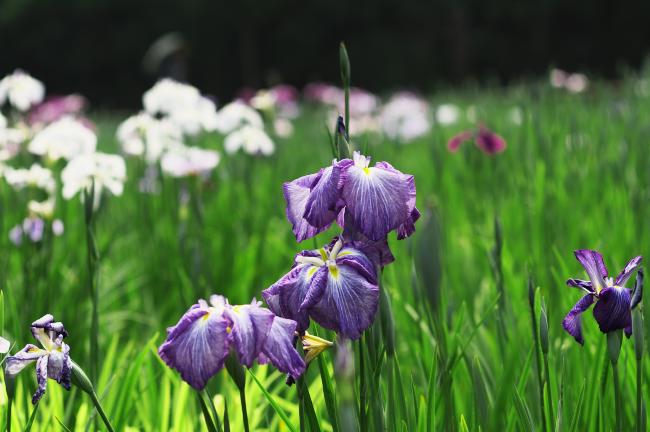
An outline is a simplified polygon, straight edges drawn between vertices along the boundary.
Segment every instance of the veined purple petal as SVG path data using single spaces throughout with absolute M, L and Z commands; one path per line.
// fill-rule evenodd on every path
M 342 174 L 342 196 L 346 206 L 346 219 L 348 215 L 362 233 L 372 240 L 377 241 L 386 237 L 389 232 L 408 222 L 412 211 L 409 207 L 411 196 L 411 177 L 381 166 L 369 168 L 354 164 L 348 167 Z
M 593 304 L 594 298 L 593 294 L 587 294 L 578 301 L 564 319 L 562 323 L 564 329 L 580 344 L 584 344 L 584 339 L 582 334 L 581 315 L 584 312 Z
M 320 178 L 321 173 L 304 176 L 292 181 L 283 184 L 283 193 L 287 204 L 286 211 L 286 215 L 288 219 L 292 224 L 293 232 L 298 242 L 314 236 L 328 227 L 317 228 L 313 226 L 304 218 L 306 207 L 310 194 L 311 187 L 316 180 Z
M 346 169 L 352 162 L 349 160 L 344 160 L 340 162 L 334 162 L 332 166 L 320 170 L 319 177 L 313 184 L 305 208 L 304 217 L 309 224 L 319 229 L 327 227 L 335 220 L 342 207 L 340 200 L 341 191 L 340 188 L 340 178 L 342 170 Z
M 601 291 L 593 311 L 594 317 L 598 323 L 601 331 L 607 333 L 631 326 L 631 312 L 630 308 L 631 298 L 631 290 L 626 288 L 614 287 L 608 287 Z
M 227 308 L 225 313 L 232 322 L 232 329 L 229 335 L 229 339 L 238 355 L 240 363 L 248 368 L 252 367 L 253 362 L 258 356 L 263 349 L 266 336 L 271 329 L 274 317 L 273 313 L 267 309 L 261 308 L 256 304 L 234 306 L 231 308 Z
M 576 250 L 574 253 L 577 259 L 585 269 L 591 281 L 595 292 L 600 292 L 605 286 L 604 278 L 608 277 L 608 272 L 603 260 L 602 255 L 596 251 L 592 250 Z
M 300 306 L 304 300 L 312 279 L 318 268 L 308 264 L 302 264 L 295 267 L 286 275 L 270 287 L 263 291 L 262 295 L 272 312 L 279 316 L 293 320 L 298 323 L 298 332 L 303 333 L 309 326 L 309 316 L 307 311 L 300 310 Z
M 346 258 L 346 262 L 339 262 L 334 269 L 330 269 L 327 286 L 322 298 L 316 305 L 309 310 L 313 319 L 321 325 L 351 339 L 358 339 L 364 330 L 371 325 L 377 312 L 379 292 L 378 287 L 374 282 L 370 281 L 359 272 L 358 267 L 352 266 Z M 372 264 L 365 264 L 360 267 L 372 266 Z M 349 261 L 358 258 L 349 257 Z
M 642 256 L 637 256 L 629 261 L 623 270 L 616 278 L 614 284 L 617 286 L 624 286 L 633 273 L 637 269 L 640 264 L 642 260 Z
M 69 390 L 71 383 L 71 367 L 69 355 L 69 346 L 62 342 L 62 336 L 59 336 L 57 343 L 61 350 L 56 349 L 49 352 L 48 359 L 47 374 L 49 378 L 53 379 Z
M 5 361 L 5 373 L 10 376 L 15 376 L 23 370 L 27 366 L 41 357 L 46 356 L 48 352 L 32 344 L 27 344 L 24 348 L 12 356 L 8 356 Z
M 409 215 L 402 225 L 397 228 L 398 240 L 406 238 L 413 234 L 415 231 L 415 223 L 420 217 L 420 213 L 416 206 L 416 189 L 414 176 L 403 174 L 386 162 L 378 162 L 376 166 L 393 172 L 399 174 L 406 183 L 407 184 L 408 196 L 407 204 Z
M 174 327 L 169 328 L 167 339 L 159 349 L 159 354 L 162 360 L 171 368 L 176 369 L 184 380 L 197 390 L 203 389 L 210 378 L 222 369 L 229 350 L 227 329 L 230 323 L 223 317 L 223 309 L 210 308 L 203 302 L 189 309 Z
M 47 387 L 48 371 L 48 364 L 49 356 L 43 356 L 38 359 L 36 365 L 36 371 L 38 388 L 32 397 L 32 404 L 36 405 L 45 393 Z
M 473 131 L 462 131 L 456 135 L 451 138 L 448 142 L 447 147 L 450 152 L 456 152 L 462 144 L 466 142 L 471 139 L 473 135 Z
M 383 267 L 393 262 L 395 259 L 390 249 L 386 238 L 377 241 L 373 241 L 369 239 L 355 227 L 351 220 L 348 220 L 344 225 L 344 230 L 341 236 L 345 244 L 361 252 L 365 255 L 376 265 Z
M 593 293 L 594 291 L 591 281 L 587 281 L 578 279 L 575 279 L 571 278 L 573 279 L 568 279 L 566 283 L 567 283 L 568 286 L 578 288 Z
M 309 286 L 304 299 L 300 305 L 299 310 L 303 311 L 308 309 L 320 301 L 326 289 L 328 281 L 328 266 L 323 266 L 318 268 L 311 278 Z
M 297 324 L 295 321 L 279 317 L 275 317 L 271 328 L 265 341 L 263 349 L 263 359 L 259 363 L 264 363 L 264 358 L 269 359 L 272 364 L 279 370 L 290 375 L 295 379 L 299 378 L 305 370 L 305 362 L 295 348 L 293 342 Z

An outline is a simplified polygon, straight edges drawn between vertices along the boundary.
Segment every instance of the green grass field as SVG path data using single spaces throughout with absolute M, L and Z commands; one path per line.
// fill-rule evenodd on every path
M 584 95 L 570 95 L 538 83 L 502 89 L 478 88 L 434 94 L 432 104 L 454 102 L 464 109 L 474 105 L 478 118 L 507 140 L 504 153 L 488 157 L 471 143 L 451 154 L 445 145 L 451 136 L 474 125 L 464 118 L 453 126 L 435 126 L 427 136 L 405 145 L 375 136 L 352 136 L 353 143 L 376 161 L 388 161 L 401 171 L 415 175 L 418 207 L 423 213 L 413 237 L 398 242 L 392 233 L 389 242 L 397 260 L 383 272 L 382 285 L 390 300 L 392 321 L 384 310 L 361 340 L 354 343 L 355 371 L 353 388 L 344 391 L 333 373 L 334 350 L 329 350 L 311 364 L 305 377 L 317 424 L 304 397 L 299 401 L 298 386 L 286 387 L 282 374 L 267 366 L 255 366 L 245 378 L 249 423 L 253 431 L 346 430 L 334 423 L 326 399 L 334 394 L 339 410 L 353 411 L 362 431 L 484 430 L 542 430 L 542 405 L 549 431 L 614 430 L 617 414 L 606 335 L 600 333 L 590 311 L 583 315 L 584 348 L 563 330 L 561 321 L 581 295 L 564 281 L 585 275 L 572 253 L 576 249 L 599 249 L 613 274 L 632 257 L 650 253 L 650 151 L 650 99 L 635 92 L 635 78 L 615 85 L 595 83 Z M 136 160 L 128 160 L 128 179 L 123 196 L 106 198 L 97 214 L 95 227 L 99 252 L 100 332 L 100 378 L 96 389 L 116 431 L 207 431 L 196 393 L 159 359 L 157 352 L 168 326 L 174 325 L 191 304 L 214 293 L 224 294 L 234 303 L 247 303 L 288 271 L 296 252 L 329 242 L 337 227 L 297 245 L 286 217 L 281 183 L 318 170 L 332 160 L 324 112 L 308 108 L 296 121 L 293 137 L 276 140 L 277 152 L 269 158 L 223 154 L 221 137 L 206 136 L 193 144 L 221 151 L 222 161 L 206 183 L 164 178 L 159 195 L 143 194 L 137 190 L 144 166 Z M 32 341 L 28 324 L 48 312 L 66 324 L 71 356 L 82 368 L 88 366 L 91 305 L 88 285 L 86 240 L 82 203 L 60 200 L 55 214 L 66 223 L 64 236 L 37 244 L 13 245 L 6 234 L 0 235 L 4 336 L 15 344 L 12 353 Z M 69 393 L 50 379 L 47 393 L 36 409 L 31 430 L 89 430 L 95 412 L 91 401 L 75 387 Z M 624 340 L 619 363 L 622 431 L 637 428 L 637 366 L 633 339 Z M 207 386 L 220 420 L 236 432 L 243 429 L 238 389 L 224 370 Z M 542 300 L 547 307 L 549 340 L 547 400 L 542 401 L 538 371 L 543 377 L 544 355 L 537 362 L 529 302 L 529 274 L 537 290 L 535 316 L 539 322 Z M 29 402 L 36 385 L 33 371 L 19 376 L 12 414 L 13 430 L 24 430 L 35 408 Z M 6 233 L 23 218 L 26 197 L 1 185 L 0 233 Z M 123 116 L 97 115 L 100 150 L 118 152 L 114 129 Z M 647 394 L 650 364 L 646 355 L 641 362 L 642 394 Z M 0 399 L 0 425 L 5 423 L 8 399 L 3 389 Z M 183 208 L 178 199 L 181 189 L 191 191 L 192 201 Z M 312 332 L 333 340 L 334 335 L 312 324 Z M 519 126 L 510 119 L 514 108 L 523 115 Z M 394 356 L 386 336 L 394 332 Z M 288 425 L 277 410 L 287 413 Z M 323 391 L 323 381 L 334 388 Z M 498 225 L 502 241 L 494 234 Z

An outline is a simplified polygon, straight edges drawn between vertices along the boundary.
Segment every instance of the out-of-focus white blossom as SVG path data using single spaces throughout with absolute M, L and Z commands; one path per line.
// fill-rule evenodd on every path
M 282 138 L 286 138 L 291 136 L 293 134 L 294 130 L 293 124 L 288 119 L 284 118 L 276 118 L 273 124 L 275 133 L 278 136 Z
M 441 125 L 451 125 L 457 123 L 460 117 L 461 111 L 457 105 L 451 104 L 442 104 L 437 107 L 436 114 L 436 122 Z
M 62 194 L 63 198 L 69 200 L 83 189 L 89 188 L 94 181 L 96 201 L 98 200 L 104 188 L 108 189 L 112 194 L 118 196 L 122 194 L 123 190 L 123 186 L 126 179 L 126 166 L 123 158 L 118 155 L 107 154 L 99 153 L 82 154 L 69 161 L 61 173 L 61 177 L 63 184 Z
M 217 126 L 217 113 L 215 104 L 209 99 L 201 95 L 198 89 L 188 84 L 180 83 L 168 78 L 159 81 L 143 95 L 143 104 L 146 112 L 153 116 L 161 115 L 172 121 L 186 133 L 190 135 L 195 135 L 203 131 L 214 131 Z
M 253 97 L 250 102 L 250 105 L 256 109 L 263 111 L 270 111 L 274 109 L 276 103 L 276 99 L 273 93 L 267 90 L 260 90 Z
M 580 93 L 586 90 L 589 84 L 587 76 L 581 73 L 569 73 L 560 69 L 552 69 L 550 73 L 549 79 L 552 87 L 557 88 L 563 88 L 572 93 Z
M 236 100 L 222 107 L 217 114 L 217 121 L 216 130 L 223 134 L 228 134 L 241 127 L 248 125 L 260 129 L 264 128 L 263 120 L 260 114 L 251 107 L 240 101 Z
M 524 114 L 521 108 L 517 107 L 513 107 L 509 112 L 509 118 L 511 122 L 515 125 L 519 126 L 523 123 L 524 115 Z
M 143 112 L 128 118 L 119 125 L 116 134 L 121 146 L 123 152 L 130 156 L 144 156 L 147 163 L 152 164 L 157 162 L 166 150 L 183 146 L 183 140 L 182 131 L 172 122 L 166 119 L 157 119 L 144 112 Z
M 274 144 L 270 137 L 265 133 L 263 129 L 250 125 L 246 125 L 232 132 L 225 138 L 224 147 L 226 152 L 231 154 L 234 153 L 240 149 L 243 149 L 246 153 L 255 155 L 259 154 L 264 155 L 270 155 L 274 152 L 275 148 Z
M 220 160 L 219 152 L 203 149 L 196 147 L 179 147 L 163 155 L 161 162 L 161 168 L 165 173 L 174 177 L 184 177 L 194 175 L 205 175 L 215 168 L 218 164 Z
M 21 168 L 16 169 L 10 167 L 6 167 L 4 174 L 5 179 L 10 186 L 15 189 L 18 190 L 28 187 L 35 187 L 44 190 L 49 193 L 53 193 L 56 188 L 56 183 L 54 179 L 52 171 L 35 163 L 29 169 Z
M 32 106 L 42 102 L 45 94 L 45 87 L 41 82 L 21 70 L 17 70 L 13 74 L 5 76 L 0 82 L 0 105 L 2 105 L 7 101 L 16 109 L 23 112 L 28 110 Z
M 28 137 L 29 131 L 25 128 L 9 128 L 6 118 L 0 114 L 0 161 L 6 161 L 14 157 L 20 150 L 20 146 Z
M 410 93 L 400 93 L 396 95 L 382 108 L 379 119 L 383 132 L 392 139 L 396 139 L 405 142 L 415 139 L 428 133 L 431 127 L 429 106 L 425 101 Z
M 55 205 L 55 197 L 51 197 L 43 201 L 39 201 L 33 200 L 29 201 L 28 205 L 28 209 L 31 214 L 47 219 L 51 218 L 53 216 Z
M 95 151 L 97 139 L 95 133 L 80 121 L 71 117 L 65 117 L 53 123 L 52 123 L 37 133 L 28 146 L 29 152 L 49 159 L 55 161 L 61 158 L 69 160 L 80 155 L 91 153 Z

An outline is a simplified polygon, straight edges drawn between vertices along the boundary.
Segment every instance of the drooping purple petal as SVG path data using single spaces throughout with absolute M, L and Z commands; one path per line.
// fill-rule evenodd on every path
M 279 316 L 293 320 L 298 323 L 298 332 L 303 333 L 309 326 L 309 316 L 306 310 L 300 310 L 300 306 L 304 300 L 312 279 L 318 268 L 315 266 L 302 264 L 295 267 L 286 275 L 270 287 L 263 291 L 262 295 L 272 312 Z
M 309 197 L 312 184 L 318 179 L 321 173 L 304 176 L 292 181 L 283 184 L 283 191 L 286 203 L 286 215 L 292 226 L 293 232 L 298 242 L 314 236 L 327 228 L 317 228 L 313 226 L 304 218 L 307 202 Z
M 598 323 L 600 329 L 604 334 L 631 326 L 631 312 L 630 308 L 631 298 L 631 290 L 626 288 L 614 287 L 606 287 L 599 293 L 598 300 L 593 311 L 594 317 Z
M 32 344 L 27 344 L 25 347 L 14 355 L 7 357 L 5 361 L 5 373 L 10 376 L 15 376 L 23 370 L 27 366 L 41 357 L 46 356 L 48 352 Z
M 343 205 L 340 201 L 341 192 L 340 187 L 340 178 L 342 170 L 346 169 L 352 162 L 349 160 L 344 160 L 340 162 L 333 162 L 332 166 L 320 170 L 319 177 L 314 183 L 311 189 L 305 208 L 304 217 L 309 224 L 319 229 L 323 229 L 327 227 L 335 220 Z
M 351 256 L 337 261 L 337 266 L 329 270 L 329 274 L 327 286 L 322 298 L 314 307 L 310 308 L 310 314 L 314 320 L 323 326 L 351 339 L 358 339 L 364 330 L 368 328 L 374 320 L 378 305 L 379 290 L 376 281 L 368 280 L 358 269 L 372 267 L 372 263 L 366 258 Z M 359 266 L 353 266 L 350 261 L 359 261 Z M 365 264 L 360 262 L 365 260 Z
M 226 309 L 225 313 L 232 322 L 232 329 L 229 335 L 229 339 L 238 355 L 240 363 L 248 368 L 252 367 L 253 361 L 258 357 L 264 346 L 266 336 L 271 329 L 274 317 L 273 313 L 267 309 L 261 308 L 256 302 L 249 305 L 239 305 Z
M 420 217 L 420 213 L 416 206 L 416 189 L 414 176 L 403 174 L 386 162 L 378 162 L 375 167 L 381 168 L 400 174 L 407 185 L 408 196 L 407 205 L 409 214 L 404 223 L 397 228 L 398 240 L 401 240 L 410 236 L 415 232 L 415 223 Z
M 577 259 L 585 269 L 591 281 L 595 292 L 600 292 L 605 286 L 604 278 L 608 277 L 608 272 L 603 260 L 602 255 L 596 251 L 592 250 L 576 250 L 574 253 Z
M 447 147 L 450 152 L 456 152 L 460 147 L 464 143 L 471 139 L 473 135 L 473 131 L 462 131 L 456 135 L 451 138 L 448 142 Z
M 591 281 L 587 281 L 578 279 L 575 279 L 571 278 L 573 279 L 568 279 L 566 283 L 567 283 L 568 286 L 578 288 L 593 293 L 594 291 Z
M 355 227 L 351 220 L 348 219 L 348 221 L 344 223 L 344 229 L 341 236 L 345 244 L 353 248 L 358 250 L 368 257 L 374 264 L 383 267 L 395 261 L 395 259 L 390 249 L 386 238 L 377 241 L 373 241 L 369 239 Z
M 58 348 L 51 351 L 49 354 L 47 374 L 50 379 L 53 379 L 69 390 L 71 382 L 71 368 L 69 354 L 69 346 L 61 341 L 63 338 L 61 334 L 55 342 Z
M 290 375 L 295 379 L 299 378 L 305 370 L 305 362 L 296 350 L 293 342 L 297 325 L 295 321 L 279 317 L 275 317 L 271 328 L 265 341 L 261 356 L 260 363 L 264 363 L 267 358 L 278 370 Z
M 301 311 L 306 310 L 320 301 L 326 289 L 328 281 L 328 266 L 323 266 L 318 268 L 312 277 L 304 299 L 300 305 L 299 310 Z
M 580 344 L 584 344 L 584 339 L 582 333 L 581 314 L 584 312 L 593 304 L 594 298 L 593 294 L 587 294 L 578 301 L 564 319 L 562 323 L 564 329 Z
M 205 302 L 201 302 L 188 310 L 174 327 L 169 328 L 167 339 L 159 349 L 159 354 L 162 360 L 171 368 L 176 369 L 184 380 L 197 390 L 203 389 L 210 378 L 223 368 L 224 363 L 229 351 L 227 329 L 230 323 L 223 317 L 223 308 L 209 308 Z
M 483 151 L 487 154 L 492 155 L 504 151 L 506 147 L 506 143 L 504 139 L 500 136 L 491 131 L 485 127 L 480 127 L 475 139 L 477 146 Z
M 38 388 L 32 397 L 32 404 L 36 405 L 45 393 L 47 387 L 48 371 L 48 364 L 49 356 L 43 356 L 38 359 L 36 365 L 36 371 Z
M 409 207 L 411 200 L 411 176 L 404 175 L 398 171 L 379 166 L 370 168 L 356 163 L 347 168 L 342 175 L 342 197 L 346 206 L 346 218 L 349 216 L 362 233 L 372 240 L 377 241 L 386 237 L 389 232 L 398 228 L 403 224 L 408 223 L 412 211 Z
M 614 284 L 617 286 L 624 286 L 625 284 L 640 264 L 642 260 L 642 256 L 637 256 L 629 261 L 628 263 L 618 276 L 616 278 Z

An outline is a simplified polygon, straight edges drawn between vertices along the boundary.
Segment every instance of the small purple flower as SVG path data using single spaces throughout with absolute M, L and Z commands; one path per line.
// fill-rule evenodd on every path
M 505 150 L 506 146 L 505 140 L 500 136 L 493 132 L 483 125 L 480 125 L 476 131 L 472 130 L 461 132 L 451 138 L 448 143 L 448 149 L 452 152 L 456 152 L 462 144 L 472 139 L 474 139 L 477 146 L 486 154 L 491 155 L 499 153 Z
M 168 337 L 159 349 L 159 356 L 169 367 L 178 371 L 183 379 L 197 390 L 203 389 L 210 378 L 221 370 L 227 357 L 232 349 L 236 354 L 241 364 L 250 368 L 255 360 L 262 364 L 270 362 L 279 370 L 290 375 L 296 379 L 304 373 L 305 363 L 293 345 L 296 327 L 296 323 L 290 320 L 275 316 L 270 310 L 260 307 L 261 303 L 254 300 L 251 304 L 231 306 L 223 296 L 212 295 L 209 303 L 201 299 L 187 311 L 176 325 L 168 329 Z
M 386 162 L 380 162 L 369 168 L 370 159 L 354 151 L 353 160 L 347 159 L 333 162 L 331 166 L 321 169 L 318 173 L 304 176 L 283 185 L 285 199 L 287 203 L 286 214 L 293 227 L 293 231 L 298 241 L 303 241 L 327 229 L 337 217 L 339 222 L 352 223 L 364 236 L 373 241 L 384 240 L 390 231 L 397 230 L 399 240 L 409 236 L 415 231 L 414 223 L 421 215 L 415 206 L 416 192 L 414 176 L 401 173 Z
M 351 339 L 358 339 L 361 335 L 373 322 L 377 311 L 379 294 L 377 275 L 377 265 L 363 252 L 336 238 L 334 243 L 318 250 L 304 251 L 296 255 L 291 271 L 263 292 L 263 296 L 272 311 L 278 315 L 294 320 L 298 323 L 298 330 L 301 334 L 308 328 L 310 317 L 322 326 Z
M 580 315 L 584 312 L 595 302 L 593 314 L 602 333 L 607 333 L 622 329 L 629 338 L 632 334 L 631 317 L 631 290 L 623 286 L 637 269 L 643 257 L 639 256 L 632 259 L 615 279 L 608 277 L 608 271 L 605 265 L 601 254 L 593 250 L 576 250 L 575 256 L 585 269 L 590 280 L 568 279 L 567 285 L 581 289 L 586 293 L 571 310 L 564 319 L 562 324 L 565 330 L 580 344 L 584 344 Z
M 24 220 L 22 228 L 24 233 L 29 237 L 32 242 L 36 243 L 41 241 L 43 237 L 45 226 L 45 222 L 41 218 L 35 217 L 29 217 Z
M 23 230 L 21 225 L 15 225 L 9 232 L 9 238 L 12 243 L 16 246 L 20 246 L 22 244 L 23 238 Z
M 55 322 L 52 315 L 48 314 L 31 324 L 32 335 L 41 343 L 42 348 L 32 344 L 28 344 L 20 351 L 14 355 L 7 357 L 5 367 L 5 374 L 9 377 L 13 378 L 27 366 L 35 360 L 38 388 L 32 398 L 32 403 L 36 404 L 45 393 L 48 379 L 53 379 L 63 386 L 67 391 L 71 389 L 71 360 L 69 354 L 69 346 L 62 341 L 67 336 L 67 332 L 61 322 Z
M 64 222 L 59 219 L 54 219 L 52 223 L 52 231 L 55 236 L 61 236 L 64 232 Z

